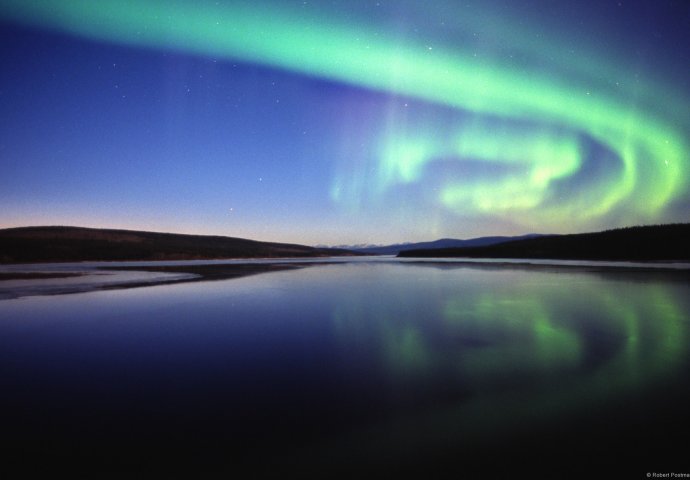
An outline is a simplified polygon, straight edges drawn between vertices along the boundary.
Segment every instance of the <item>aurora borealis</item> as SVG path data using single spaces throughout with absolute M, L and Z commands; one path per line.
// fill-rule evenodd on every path
M 689 221 L 690 119 L 688 7 L 676 2 L 480 2 L 213 2 L 4 0 L 0 5 L 3 32 L 1 89 L 4 126 L 0 138 L 4 174 L 0 182 L 1 226 L 54 223 L 218 234 L 304 243 L 377 243 L 534 232 L 568 233 L 637 224 Z

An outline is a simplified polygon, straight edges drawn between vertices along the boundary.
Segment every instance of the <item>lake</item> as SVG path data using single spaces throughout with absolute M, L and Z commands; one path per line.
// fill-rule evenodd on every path
M 399 262 L 391 259 L 313 265 L 232 279 L 58 295 L 11 298 L 0 301 L 0 412 L 6 465 L 99 470 L 180 469 L 300 473 L 348 472 L 356 476 L 377 472 L 445 471 L 543 476 L 604 472 L 644 479 L 647 472 L 690 472 L 686 439 L 690 432 L 690 287 L 688 273 L 582 267 Z

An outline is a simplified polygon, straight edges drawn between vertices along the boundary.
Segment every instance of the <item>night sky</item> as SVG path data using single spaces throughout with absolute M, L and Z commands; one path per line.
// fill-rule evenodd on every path
M 584 232 L 628 225 L 690 221 L 690 1 L 648 0 L 304 1 L 0 0 L 0 228 L 33 225 L 67 225 L 223 235 L 309 244 L 390 243 L 501 234 Z

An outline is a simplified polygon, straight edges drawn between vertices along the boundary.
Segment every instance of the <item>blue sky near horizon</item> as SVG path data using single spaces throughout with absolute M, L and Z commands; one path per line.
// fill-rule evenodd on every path
M 640 224 L 690 221 L 690 74 L 690 4 L 680 1 L 431 1 L 308 1 L 202 2 L 143 0 L 101 1 L 4 0 L 0 2 L 0 205 L 0 227 L 57 224 L 221 235 L 310 244 L 392 243 L 535 232 L 566 233 Z

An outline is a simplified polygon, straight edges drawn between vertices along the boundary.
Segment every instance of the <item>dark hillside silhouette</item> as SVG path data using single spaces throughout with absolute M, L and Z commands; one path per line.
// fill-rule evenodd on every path
M 478 247 L 411 250 L 400 252 L 399 257 L 462 257 L 485 258 L 525 258 L 591 260 L 612 260 L 659 261 L 690 260 L 690 224 L 667 224 L 669 225 L 638 226 L 593 233 L 545 236 Z
M 324 256 L 357 255 L 345 250 L 307 247 L 302 245 L 263 242 L 233 237 L 190 235 L 121 230 L 96 229 L 73 227 L 27 227 L 0 230 L 0 263 L 71 262 L 77 261 L 176 260 L 238 258 L 320 257 Z

